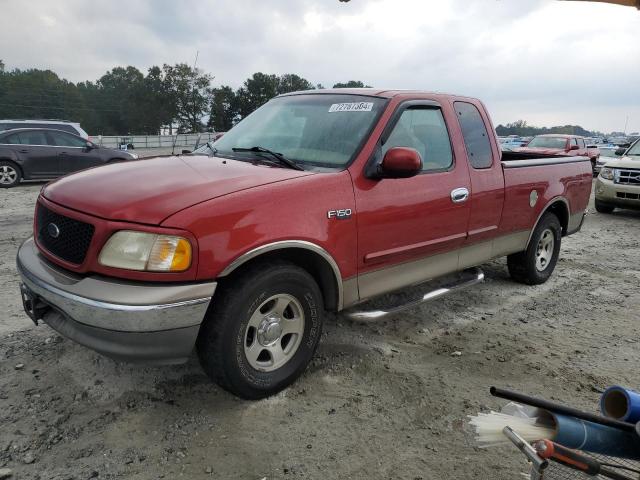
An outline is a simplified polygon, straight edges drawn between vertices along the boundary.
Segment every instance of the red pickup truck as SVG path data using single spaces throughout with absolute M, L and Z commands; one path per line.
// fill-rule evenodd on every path
M 36 324 L 41 320 L 62 334 L 109 357 L 170 364 L 187 360 L 195 347 L 205 372 L 223 387 L 244 398 L 260 398 L 278 391 L 295 381 L 311 359 L 320 339 L 324 311 L 341 312 L 356 320 L 376 319 L 399 309 L 369 311 L 362 302 L 375 296 L 450 275 L 450 285 L 428 291 L 417 303 L 482 279 L 481 271 L 473 268 L 494 258 L 507 256 L 510 275 L 517 281 L 535 285 L 548 280 L 558 260 L 561 238 L 580 230 L 591 189 L 591 169 L 588 158 L 576 157 L 509 160 L 502 154 L 485 105 L 473 98 L 421 92 L 358 89 L 293 93 L 277 97 L 243 120 L 214 144 L 208 144 L 190 154 L 162 157 L 91 169 L 52 182 L 42 189 L 35 211 L 34 236 L 21 246 L 17 257 L 24 307 Z
M 574 135 L 560 134 L 544 134 L 536 136 L 524 147 L 514 149 L 513 151 L 520 154 L 528 154 L 533 157 L 550 156 L 584 156 L 589 158 L 591 162 L 593 173 L 596 174 L 596 165 L 597 161 L 600 156 L 600 150 L 596 147 L 591 147 L 586 144 L 584 137 Z

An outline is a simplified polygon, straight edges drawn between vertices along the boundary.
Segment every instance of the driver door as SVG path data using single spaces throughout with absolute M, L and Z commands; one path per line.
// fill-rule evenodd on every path
M 65 174 L 74 172 L 95 166 L 100 165 L 104 163 L 96 148 L 87 148 L 87 140 L 65 132 L 59 131 L 48 131 L 47 135 L 49 139 L 49 144 L 57 150 L 60 173 Z
M 457 270 L 459 251 L 466 237 L 470 209 L 468 201 L 471 189 L 468 168 L 464 161 L 456 162 L 446 123 L 456 122 L 455 114 L 448 104 L 442 107 L 434 102 L 413 102 L 400 105 L 390 121 L 390 133 L 382 133 L 378 155 L 382 155 L 392 147 L 408 147 L 419 151 L 423 162 L 422 172 L 411 178 L 370 180 L 361 175 L 355 182 L 355 196 L 358 215 L 358 282 L 360 298 L 364 299 L 409 285 L 418 283 Z M 466 190 L 466 196 L 457 196 L 452 193 Z

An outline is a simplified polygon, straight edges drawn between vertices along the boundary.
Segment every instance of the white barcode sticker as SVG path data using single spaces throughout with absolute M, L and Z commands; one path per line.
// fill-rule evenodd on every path
M 372 111 L 373 106 L 373 102 L 356 102 L 352 103 L 340 103 L 331 105 L 328 111 L 329 113 L 340 112 L 367 112 Z

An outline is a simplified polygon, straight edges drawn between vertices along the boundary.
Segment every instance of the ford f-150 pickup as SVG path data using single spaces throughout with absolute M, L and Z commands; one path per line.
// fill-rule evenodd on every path
M 480 264 L 505 255 L 512 279 L 533 285 L 545 282 L 556 266 L 562 237 L 580 230 L 591 189 L 591 165 L 585 157 L 511 159 L 500 148 L 489 116 L 482 102 L 468 97 L 420 92 L 357 89 L 301 92 L 279 96 L 249 115 L 220 139 L 188 154 L 99 167 L 61 178 L 43 187 L 36 206 L 33 238 L 24 242 L 16 256 L 25 311 L 37 323 L 41 320 L 66 337 L 115 359 L 161 363 L 184 362 L 195 348 L 206 374 L 226 389 L 244 398 L 261 398 L 285 388 L 302 373 L 317 348 L 326 311 L 340 312 L 355 320 L 377 319 L 400 309 L 368 310 L 365 300 L 406 287 L 450 277 L 450 284 L 429 290 L 416 303 L 482 279 Z

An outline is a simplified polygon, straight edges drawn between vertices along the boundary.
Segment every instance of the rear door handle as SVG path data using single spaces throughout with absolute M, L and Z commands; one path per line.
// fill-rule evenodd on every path
M 469 190 L 464 187 L 460 187 L 462 188 L 457 188 L 451 191 L 451 199 L 453 203 L 462 203 L 466 201 L 468 199 L 469 195 Z
M 25 149 L 22 149 L 18 151 L 21 153 L 29 153 L 29 150 Z

